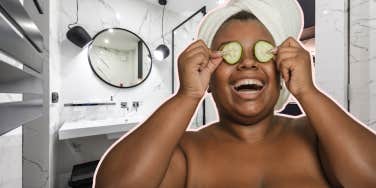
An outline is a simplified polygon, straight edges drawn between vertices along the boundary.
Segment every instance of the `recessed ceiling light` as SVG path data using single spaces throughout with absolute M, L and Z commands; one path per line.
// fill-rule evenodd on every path
M 104 39 L 104 42 L 107 44 L 109 44 L 109 40 L 108 39 Z

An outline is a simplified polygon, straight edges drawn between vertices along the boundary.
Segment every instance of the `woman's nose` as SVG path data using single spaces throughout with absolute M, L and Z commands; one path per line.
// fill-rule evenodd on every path
M 256 69 L 260 68 L 257 66 L 259 66 L 257 61 L 252 57 L 254 56 L 252 56 L 247 55 L 243 57 L 238 64 L 238 69 Z

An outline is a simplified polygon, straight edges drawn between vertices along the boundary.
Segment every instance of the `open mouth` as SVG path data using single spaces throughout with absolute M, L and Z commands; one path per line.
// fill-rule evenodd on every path
M 232 87 L 233 90 L 235 95 L 241 99 L 246 100 L 253 100 L 259 97 L 260 95 L 263 91 L 265 87 L 265 83 L 263 80 L 248 78 L 246 79 L 242 79 L 235 82 Z
M 243 79 L 238 81 L 237 81 L 233 87 L 238 92 L 256 92 L 260 91 L 264 88 L 264 84 L 265 85 L 263 81 L 255 79 Z

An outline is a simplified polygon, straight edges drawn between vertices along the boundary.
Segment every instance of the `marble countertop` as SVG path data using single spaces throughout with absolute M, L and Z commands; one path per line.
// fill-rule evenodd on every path
M 63 140 L 81 137 L 92 136 L 97 135 L 110 134 L 122 132 L 126 132 L 133 128 L 143 121 L 143 118 L 139 117 L 135 117 L 131 118 L 108 119 L 102 120 L 83 120 L 72 122 L 67 122 L 63 123 L 63 124 L 59 130 L 58 134 L 59 140 Z

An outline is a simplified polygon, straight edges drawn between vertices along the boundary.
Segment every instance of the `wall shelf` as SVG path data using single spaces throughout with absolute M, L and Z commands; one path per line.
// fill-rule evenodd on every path
M 63 105 L 66 107 L 70 107 L 85 106 L 103 106 L 116 105 L 116 103 L 112 102 L 110 103 L 67 103 Z
M 43 112 L 43 100 L 41 99 L 33 99 L 35 100 L 17 102 L 1 103 L 0 104 L 1 125 L 0 128 L 0 135 L 9 131 L 19 126 L 36 119 L 42 116 Z

